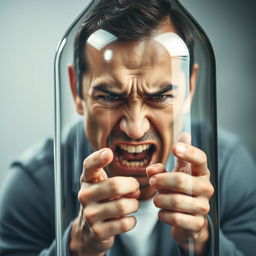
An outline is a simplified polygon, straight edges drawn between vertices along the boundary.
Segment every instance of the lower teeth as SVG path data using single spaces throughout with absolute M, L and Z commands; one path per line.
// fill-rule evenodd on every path
M 123 166 L 132 167 L 140 167 L 147 166 L 148 162 L 146 159 L 142 161 L 130 161 L 130 162 L 126 160 L 121 160 L 121 162 Z

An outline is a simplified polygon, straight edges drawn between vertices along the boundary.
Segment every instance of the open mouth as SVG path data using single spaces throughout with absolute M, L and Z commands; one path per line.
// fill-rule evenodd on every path
M 144 169 L 152 162 L 153 154 L 156 150 L 156 146 L 154 144 L 150 143 L 137 144 L 135 145 L 133 144 L 121 143 L 116 145 L 115 149 L 116 157 L 118 162 L 121 167 L 130 168 L 134 168 L 138 169 L 142 168 Z

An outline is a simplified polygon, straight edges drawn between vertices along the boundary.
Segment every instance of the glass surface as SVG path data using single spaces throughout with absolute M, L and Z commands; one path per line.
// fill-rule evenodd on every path
M 79 214 L 80 204 L 77 197 L 80 187 L 80 178 L 83 168 L 83 160 L 91 153 L 102 148 L 110 147 L 114 154 L 114 160 L 105 170 L 109 176 L 144 176 L 140 183 L 141 187 L 147 186 L 146 167 L 151 164 L 159 162 L 163 163 L 168 172 L 177 166 L 182 167 L 174 170 L 192 175 L 190 163 L 179 160 L 173 155 L 172 148 L 173 144 L 180 142 L 192 145 L 199 148 L 206 153 L 208 160 L 208 167 L 211 173 L 211 181 L 215 188 L 215 192 L 211 200 L 211 210 L 209 214 L 214 226 L 214 243 L 212 255 L 218 255 L 218 183 L 216 117 L 216 107 L 215 62 L 212 48 L 207 37 L 200 27 L 176 0 L 165 1 L 175 30 L 158 29 L 155 33 L 149 33 L 142 38 L 128 39 L 129 35 L 124 34 L 121 29 L 125 31 L 127 24 L 124 20 L 118 27 L 119 31 L 108 31 L 108 25 L 99 21 L 97 29 L 93 28 L 88 34 L 80 32 L 84 22 L 89 19 L 90 15 L 96 15 L 95 9 L 101 1 L 92 1 L 67 31 L 59 45 L 55 60 L 55 185 L 57 255 L 63 256 L 66 250 L 62 242 L 63 235 L 71 222 Z M 98 19 L 103 20 L 112 15 L 117 16 L 121 14 L 132 1 L 117 1 L 116 7 L 109 15 L 106 10 L 106 16 Z M 82 45 L 76 44 L 77 55 L 74 57 L 74 45 L 78 33 L 82 39 Z M 77 56 L 82 53 L 89 63 L 79 63 Z M 70 88 L 70 84 L 75 84 L 75 92 L 76 108 Z M 188 183 L 186 187 L 186 193 L 192 196 L 193 186 Z M 193 241 L 189 240 L 189 255 L 194 255 Z M 81 48 L 86 50 L 86 57 L 84 52 L 78 52 Z M 84 144 L 88 138 L 90 144 Z M 78 72 L 78 66 L 83 67 Z

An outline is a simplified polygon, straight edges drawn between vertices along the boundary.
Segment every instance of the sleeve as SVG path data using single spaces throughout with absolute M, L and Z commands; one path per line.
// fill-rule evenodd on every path
M 15 165 L 10 171 L 8 176 L 4 183 L 0 193 L 0 256 L 56 256 L 55 228 L 54 223 L 54 186 L 53 178 L 45 182 L 40 182 L 40 179 L 43 179 L 38 172 L 36 177 L 22 167 Z M 67 248 L 69 237 L 70 227 L 68 227 L 63 237 L 63 243 L 65 243 Z
M 225 149 L 222 147 L 219 152 L 219 181 L 220 229 L 219 237 L 220 245 L 220 255 L 247 256 L 251 256 L 255 255 L 256 245 L 256 188 L 255 184 L 256 178 L 256 166 L 247 150 L 241 145 L 240 141 L 236 140 L 229 144 Z

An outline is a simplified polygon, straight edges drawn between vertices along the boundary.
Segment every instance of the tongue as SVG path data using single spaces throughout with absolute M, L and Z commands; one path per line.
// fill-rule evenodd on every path
M 146 158 L 148 155 L 148 150 L 144 151 L 140 153 L 128 153 L 127 151 L 123 151 L 122 149 L 121 156 L 125 157 L 124 158 L 124 159 L 129 160 L 142 160 L 146 159 Z

